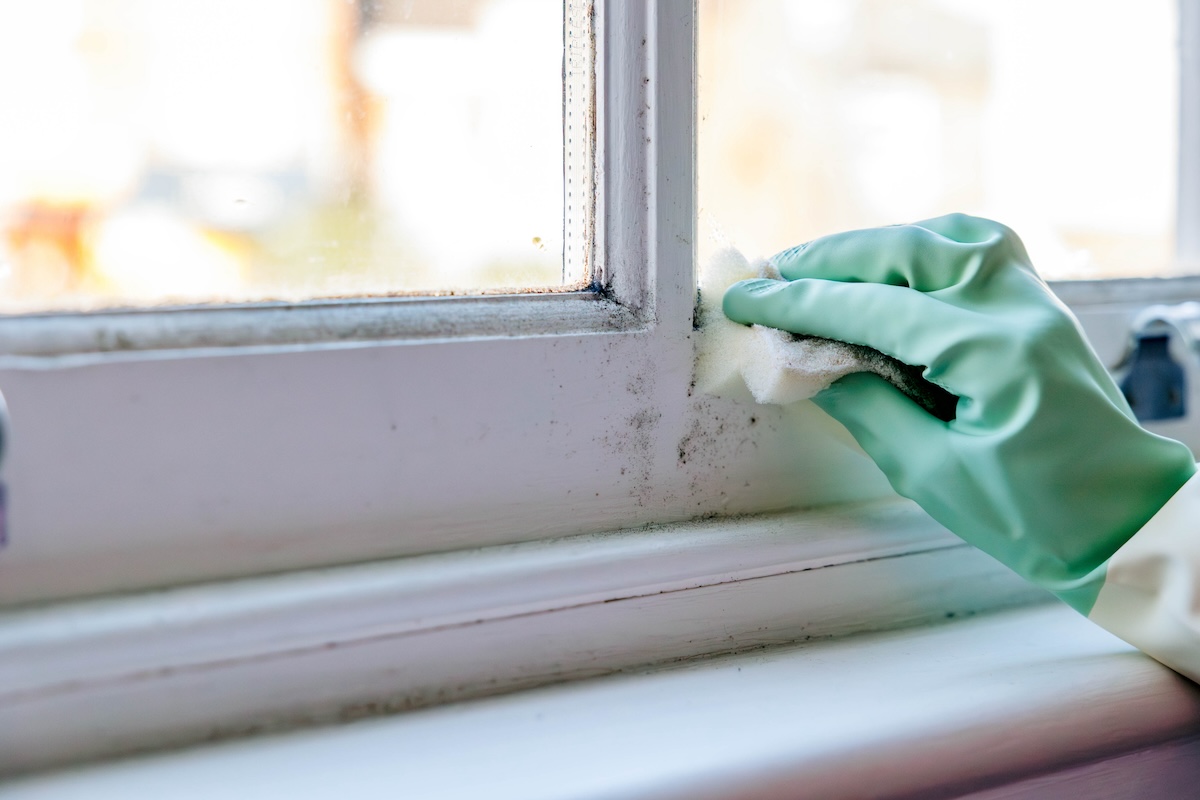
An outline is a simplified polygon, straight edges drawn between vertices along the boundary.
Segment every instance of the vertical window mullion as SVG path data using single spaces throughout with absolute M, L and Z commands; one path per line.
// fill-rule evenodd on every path
M 1200 265 L 1200 0 L 1179 0 L 1179 122 L 1176 245 L 1176 260 L 1182 271 Z
M 696 6 L 693 0 L 630 0 L 623 2 L 610 1 L 596 4 L 600 43 L 597 68 L 598 133 L 596 194 L 597 222 L 598 281 L 622 304 L 660 324 L 676 322 L 690 330 L 690 309 L 694 294 L 695 188 Z

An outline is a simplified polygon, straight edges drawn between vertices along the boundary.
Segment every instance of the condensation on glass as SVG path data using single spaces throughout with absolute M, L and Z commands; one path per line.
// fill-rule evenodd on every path
M 1174 244 L 1177 175 L 1179 54 L 1176 0 L 1100 3 L 1085 0 L 805 0 L 699 0 L 699 193 L 702 258 L 725 243 L 762 256 L 833 231 L 918 220 L 957 210 L 1002 220 L 1020 232 L 1039 271 L 1053 279 L 1177 274 Z
M 0 313 L 385 295 L 572 288 L 588 281 L 592 210 L 593 48 L 590 2 L 537 0 L 17 0 L 0 4 L 0 292 Z

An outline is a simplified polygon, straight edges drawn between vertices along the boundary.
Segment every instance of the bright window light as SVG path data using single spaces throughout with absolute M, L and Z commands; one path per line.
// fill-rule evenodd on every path
M 699 24 L 699 172 L 702 255 L 725 242 L 762 255 L 837 230 L 911 221 L 959 210 L 1009 223 L 1024 238 L 1037 268 L 1050 279 L 1174 275 L 1179 96 L 1178 20 L 1175 0 L 1094 3 L 1087 0 L 1013 0 L 991 4 L 970 0 L 701 0 Z
M 583 3 L 524 0 L 16 0 L 0 4 L 0 225 L 0 312 L 82 310 L 113 307 L 573 287 L 587 279 L 586 248 L 590 190 L 590 20 Z M 565 172 L 584 177 L 567 188 Z

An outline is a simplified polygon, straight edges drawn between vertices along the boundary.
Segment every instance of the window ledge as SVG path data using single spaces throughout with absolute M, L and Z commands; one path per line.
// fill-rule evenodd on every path
M 21 731 L 18 737 L 0 737 L 0 774 L 16 774 L 87 760 L 319 722 L 330 722 L 505 692 L 680 659 L 918 624 L 1046 599 L 989 558 L 962 544 L 909 502 L 889 501 L 815 512 L 720 520 L 512 545 L 71 603 L 0 614 L 0 730 Z
M 1186 797 L 1200 773 L 1200 740 L 1183 740 L 1200 732 L 1200 691 L 1060 605 L 1004 612 L 948 624 L 715 658 L 662 670 L 553 687 L 351 725 L 231 743 L 34 778 L 5 786 L 7 800 L 131 797 L 205 798 L 229 793 L 263 798 L 416 797 L 562 798 L 570 797 L 675 798 L 768 797 L 958 797 L 971 792 L 974 799 L 1077 797 Z

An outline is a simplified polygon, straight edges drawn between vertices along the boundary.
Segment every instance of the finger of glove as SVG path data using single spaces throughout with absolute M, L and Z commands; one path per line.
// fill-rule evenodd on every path
M 895 489 L 903 495 L 919 501 L 922 489 L 936 484 L 936 472 L 947 464 L 949 431 L 945 424 L 925 411 L 892 385 L 878 376 L 870 373 L 857 373 L 846 376 L 812 399 L 819 407 L 843 425 L 884 472 Z
M 991 255 L 989 259 L 979 261 L 981 267 L 986 262 L 994 265 L 1002 262 L 1015 269 L 1037 276 L 1037 271 L 1033 266 L 1023 243 L 1015 231 L 1003 224 L 990 219 L 955 213 L 912 223 L 913 226 L 922 228 L 964 245 L 974 245 Z
M 784 278 L 791 280 L 810 278 L 904 286 L 927 292 L 940 290 L 964 283 L 988 261 L 988 254 L 1005 240 L 1000 226 L 981 241 L 957 241 L 936 230 L 917 225 L 903 225 L 833 234 L 784 251 L 770 259 Z M 953 226 L 939 221 L 941 227 L 948 229 Z
M 959 367 L 944 357 L 951 348 L 958 349 L 961 362 L 964 356 L 955 345 L 981 337 L 980 325 L 988 322 L 988 317 L 972 313 L 928 295 L 903 287 L 807 279 L 788 282 L 757 278 L 735 284 L 727 290 L 723 302 L 724 313 L 732 320 L 744 324 L 758 324 L 800 334 L 817 336 L 870 347 L 910 365 L 927 367 L 926 377 L 961 396 L 969 393 L 955 386 L 950 369 Z
M 959 213 L 953 213 L 911 223 L 912 226 L 922 228 L 952 241 L 964 244 L 976 244 L 992 242 L 1000 238 L 1016 236 L 1014 232 L 1005 225 L 986 218 Z

